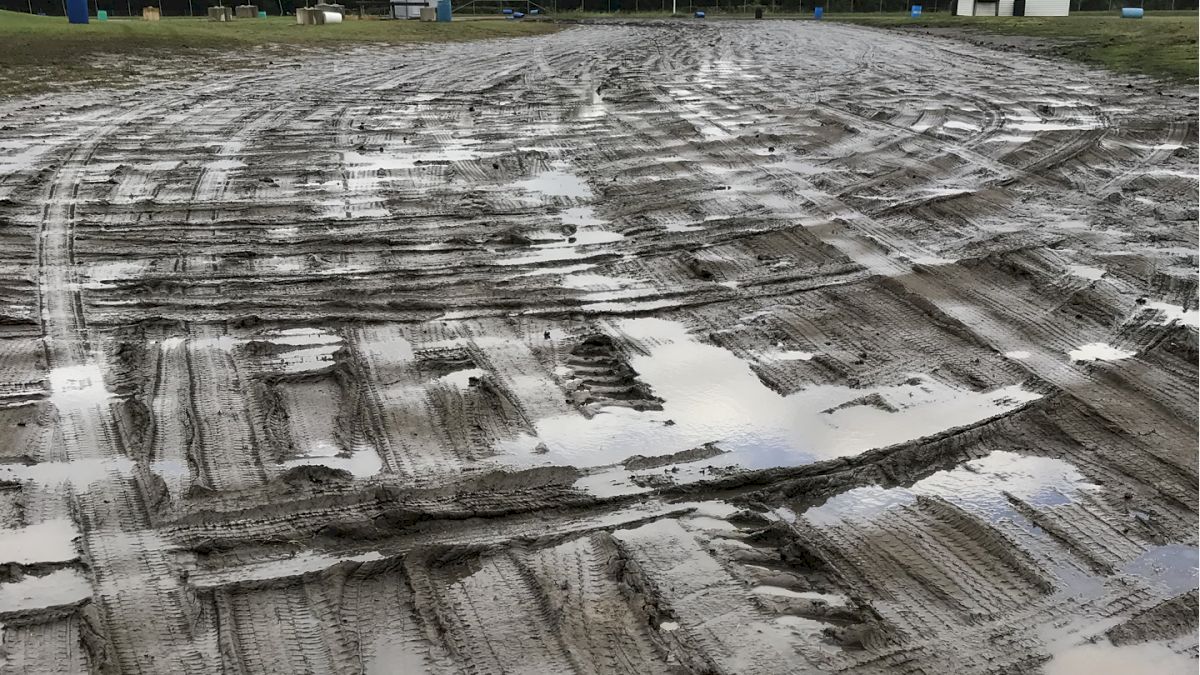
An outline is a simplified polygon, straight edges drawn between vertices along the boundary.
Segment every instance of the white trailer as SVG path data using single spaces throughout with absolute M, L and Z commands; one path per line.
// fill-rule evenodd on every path
M 436 0 L 391 0 L 392 17 L 398 19 L 415 19 L 420 18 L 420 13 L 422 8 L 436 8 Z
M 959 16 L 1065 16 L 1069 15 L 1070 0 L 956 0 L 955 14 Z

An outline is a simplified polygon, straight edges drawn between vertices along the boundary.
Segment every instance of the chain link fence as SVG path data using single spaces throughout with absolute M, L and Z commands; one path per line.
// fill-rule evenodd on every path
M 700 9 L 711 15 L 753 13 L 756 7 L 765 7 L 768 13 L 809 14 L 815 6 L 823 7 L 826 14 L 851 13 L 906 12 L 912 4 L 921 4 L 925 13 L 949 12 L 951 0 L 818 0 L 675 0 L 678 12 L 690 14 Z M 504 8 L 523 10 L 539 8 L 548 13 L 579 12 L 620 14 L 632 12 L 670 13 L 673 0 L 509 0 L 501 2 L 495 0 L 452 0 L 457 12 L 464 14 L 498 14 Z M 160 7 L 163 16 L 205 16 L 208 7 L 218 4 L 212 0 L 88 0 L 93 15 L 97 9 L 104 9 L 110 17 L 140 16 L 144 6 Z M 1124 6 L 1144 7 L 1148 11 L 1196 11 L 1199 0 L 1071 0 L 1071 11 L 1117 11 Z M 0 9 L 60 16 L 65 14 L 65 0 L 0 0 Z M 364 1 L 342 0 L 350 14 L 374 17 L 390 17 L 390 3 L 374 0 Z M 271 15 L 291 15 L 297 6 L 305 6 L 304 0 L 257 0 L 257 7 Z M 226 0 L 224 4 L 231 7 L 240 4 L 245 0 Z

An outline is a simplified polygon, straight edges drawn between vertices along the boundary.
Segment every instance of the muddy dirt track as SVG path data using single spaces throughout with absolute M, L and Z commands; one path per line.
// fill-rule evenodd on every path
M 538 39 L 405 49 L 355 48 L 334 61 L 300 56 L 218 79 L 185 77 L 131 91 L 66 94 L 0 103 L 0 673 L 1194 673 L 1197 651 L 1197 129 L 1195 92 L 946 40 L 811 23 L 749 23 L 578 27 Z

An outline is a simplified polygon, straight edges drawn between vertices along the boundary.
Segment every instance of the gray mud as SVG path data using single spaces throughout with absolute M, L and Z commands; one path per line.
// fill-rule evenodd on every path
M 1195 93 L 958 42 L 807 22 L 581 26 L 536 39 L 398 49 L 359 48 L 332 61 L 299 56 L 298 67 L 171 82 L 123 92 L 63 93 L 0 106 L 0 673 L 975 673 L 1194 672 L 1196 668 L 1197 456 L 1197 103 Z

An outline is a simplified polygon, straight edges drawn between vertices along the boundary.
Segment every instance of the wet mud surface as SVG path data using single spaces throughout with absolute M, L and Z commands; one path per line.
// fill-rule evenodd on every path
M 761 22 L 755 24 L 587 26 L 536 39 L 407 49 L 357 48 L 341 60 L 148 86 L 131 92 L 56 95 L 0 105 L 0 672 L 189 673 L 1083 673 L 1113 663 L 1132 673 L 1196 670 L 1197 374 L 1197 99 L 1161 85 L 955 42 L 833 25 Z

